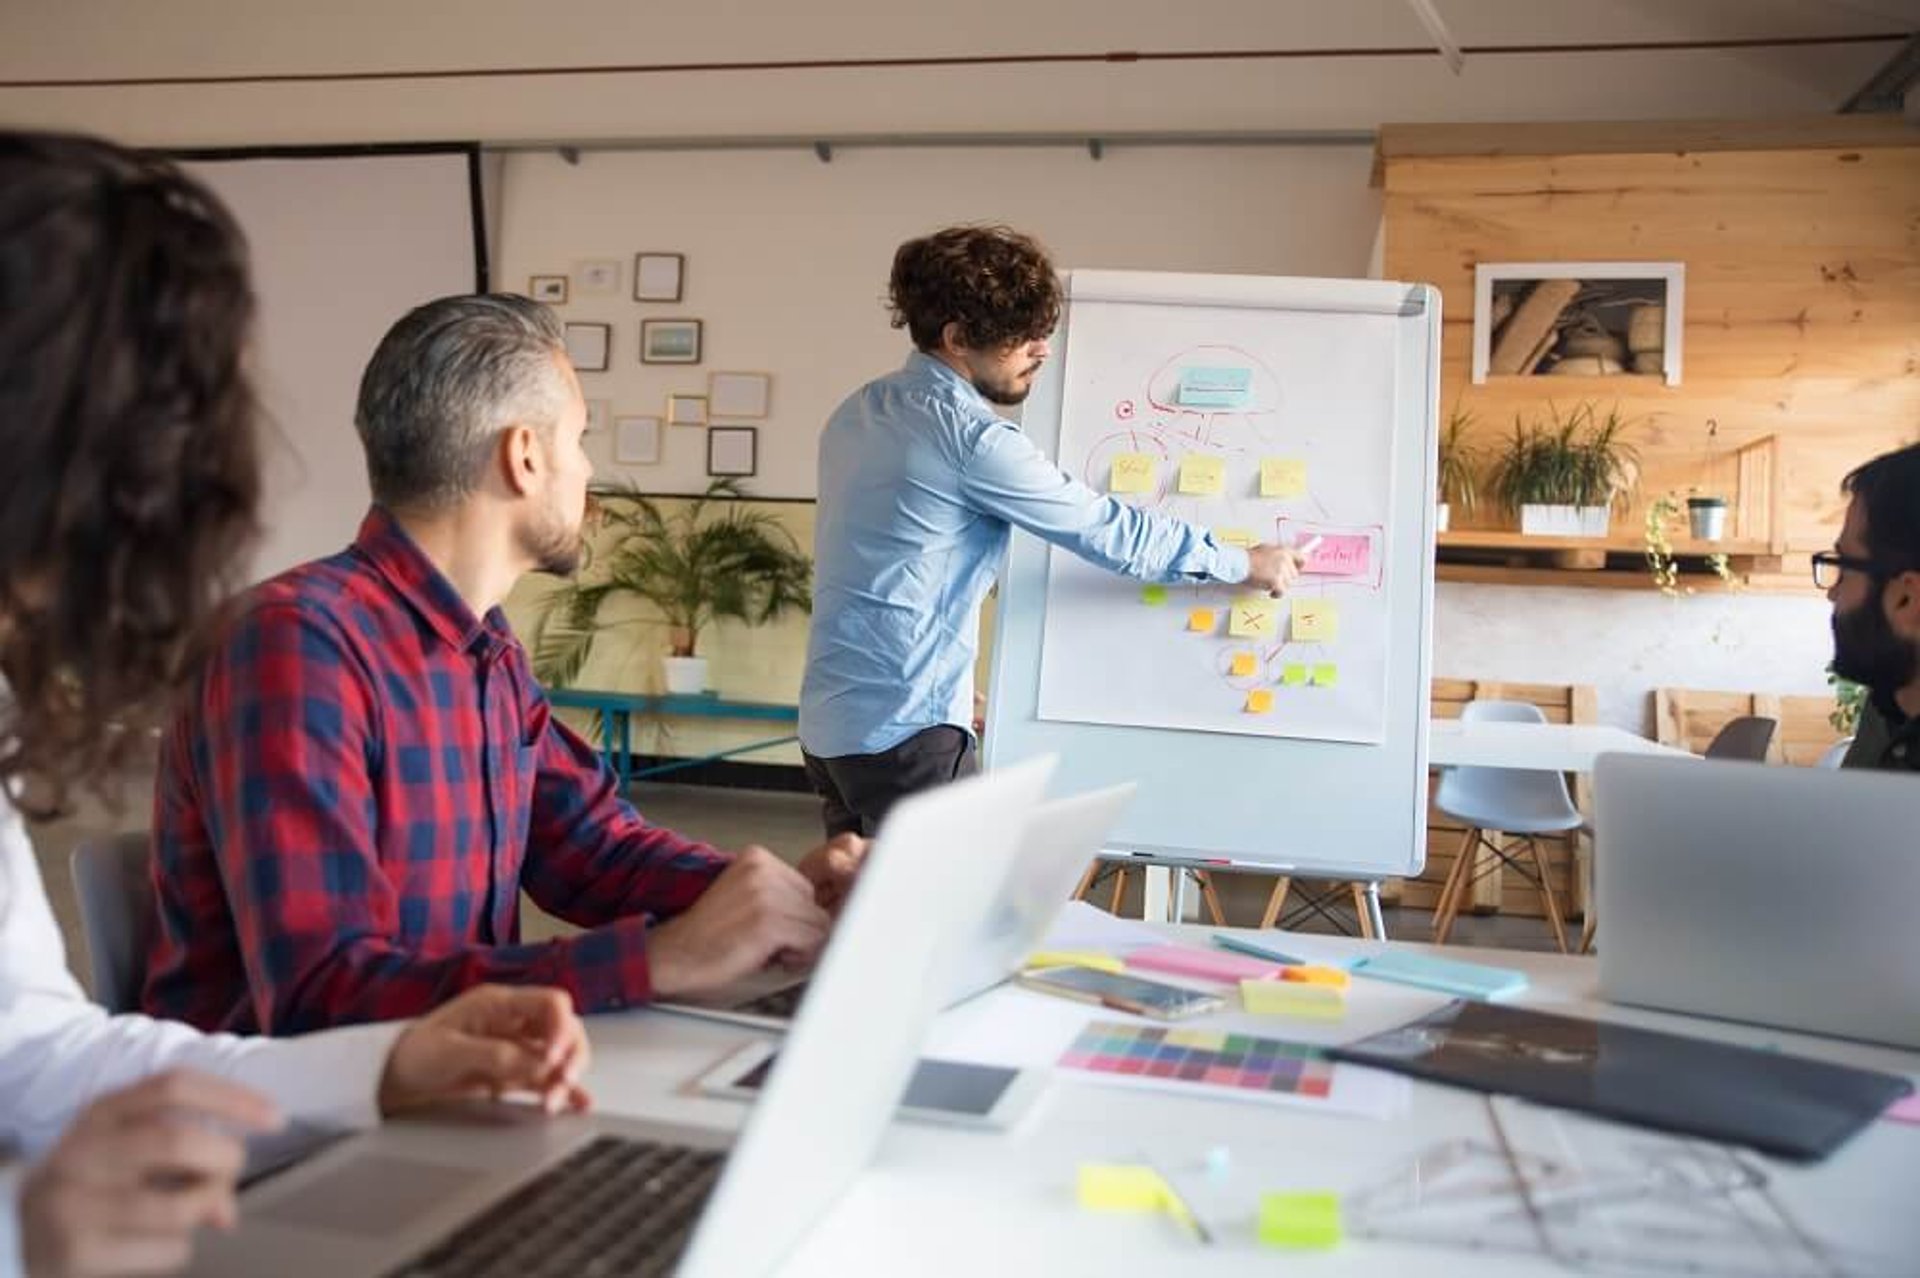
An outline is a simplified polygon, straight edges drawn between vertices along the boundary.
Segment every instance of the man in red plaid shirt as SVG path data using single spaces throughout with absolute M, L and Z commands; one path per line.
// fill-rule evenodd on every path
M 521 298 L 499 295 L 448 298 L 417 308 L 389 330 L 363 375 L 356 415 L 375 502 L 351 548 L 276 577 L 253 591 L 222 637 L 164 744 L 153 820 L 159 919 L 144 998 L 146 1009 L 209 1029 L 281 1034 L 417 1014 L 480 982 L 538 983 L 566 988 L 582 1012 L 624 1007 L 727 983 L 773 962 L 809 963 L 820 951 L 865 845 L 845 836 L 813 851 L 796 870 L 759 847 L 729 856 L 645 822 L 624 799 L 594 750 L 556 719 L 498 605 L 527 570 L 569 574 L 578 566 L 590 463 L 581 448 L 585 406 L 553 312 Z M 545 910 L 589 930 L 536 945 L 519 942 L 521 889 Z

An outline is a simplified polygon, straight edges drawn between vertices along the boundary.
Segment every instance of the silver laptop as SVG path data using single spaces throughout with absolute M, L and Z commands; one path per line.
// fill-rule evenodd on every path
M 1594 865 L 1601 993 L 1613 1001 L 1920 1049 L 1920 931 L 1912 927 L 1912 903 L 1920 898 L 1920 779 L 1907 775 L 1613 754 L 1597 761 Z
M 1104 845 L 1105 838 L 1136 788 L 1130 783 L 1042 804 L 1032 815 L 1016 861 L 977 934 L 963 942 L 939 1006 L 949 1007 L 990 989 L 1017 973 L 1066 903 L 1078 878 Z M 660 1004 L 660 1008 L 753 1027 L 784 1031 L 808 990 L 809 977 L 770 970 L 720 990 Z
M 680 1274 L 683 1278 L 745 1278 L 769 1272 L 823 1216 L 870 1159 L 906 1085 L 958 941 L 976 931 L 1009 873 L 1053 762 L 1048 757 L 912 797 L 891 811 L 766 1087 L 728 1155 L 726 1134 L 593 1114 L 547 1121 L 504 1106 L 394 1123 L 344 1141 L 242 1195 L 242 1227 L 230 1237 L 203 1236 L 192 1274 L 348 1278 L 360 1275 L 484 1277 L 488 1275 Z

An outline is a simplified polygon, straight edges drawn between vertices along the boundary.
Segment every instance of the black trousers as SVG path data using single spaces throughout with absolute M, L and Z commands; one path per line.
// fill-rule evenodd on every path
M 929 727 L 882 753 L 822 758 L 803 752 L 804 765 L 810 783 L 823 800 L 823 819 L 828 838 L 845 832 L 872 837 L 889 809 L 902 797 L 975 774 L 980 770 L 972 735 L 952 725 Z

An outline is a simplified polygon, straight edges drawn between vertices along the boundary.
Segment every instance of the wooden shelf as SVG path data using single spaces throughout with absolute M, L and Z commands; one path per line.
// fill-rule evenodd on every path
M 1439 534 L 1436 552 L 1436 579 L 1513 585 L 1570 586 L 1656 590 L 1646 565 L 1646 547 L 1643 538 L 1620 536 L 1601 538 L 1526 535 L 1510 530 L 1462 531 Z M 1717 591 L 1731 588 L 1709 566 L 1708 556 L 1723 555 L 1740 588 L 1752 586 L 1755 578 L 1782 572 L 1782 553 L 1760 540 L 1697 541 L 1682 539 L 1672 542 L 1671 552 L 1684 590 Z
M 1570 550 L 1604 550 L 1610 553 L 1645 554 L 1644 538 L 1613 535 L 1604 538 L 1530 535 L 1511 530 L 1462 530 L 1439 533 L 1438 540 L 1439 549 L 1463 549 L 1523 552 Z M 1778 553 L 1762 541 L 1725 539 L 1715 542 L 1675 539 L 1670 543 L 1675 557 L 1702 557 L 1714 554 L 1726 554 L 1729 558 L 1776 557 Z

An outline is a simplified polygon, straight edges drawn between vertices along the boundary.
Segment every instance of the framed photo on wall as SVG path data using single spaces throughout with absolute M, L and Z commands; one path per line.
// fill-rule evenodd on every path
M 582 295 L 608 296 L 617 293 L 621 276 L 621 263 L 616 259 L 599 259 L 576 263 L 575 279 L 578 290 Z
M 655 416 L 620 416 L 616 422 L 614 457 L 621 464 L 657 464 L 661 458 L 662 420 Z
M 757 428 L 749 427 L 715 426 L 708 429 L 708 475 L 714 477 L 751 477 L 756 473 L 757 459 Z
M 550 305 L 562 305 L 568 301 L 569 285 L 568 277 L 564 275 L 536 275 L 529 278 L 528 296 L 533 300 Z
M 695 319 L 646 319 L 642 321 L 640 361 L 649 364 L 697 364 L 701 361 L 702 341 L 702 321 Z
M 678 302 L 682 300 L 684 289 L 684 254 L 674 253 L 643 252 L 635 255 L 633 296 L 635 301 L 652 302 Z
M 709 375 L 709 412 L 713 418 L 737 418 L 762 419 L 768 417 L 770 404 L 771 375 L 763 372 L 715 371 Z
M 707 396 L 696 394 L 670 393 L 667 398 L 665 417 L 668 425 L 701 427 L 706 425 L 708 419 Z
M 611 325 L 603 323 L 587 323 L 569 322 L 563 326 L 566 353 L 578 372 L 607 371 L 611 338 Z

